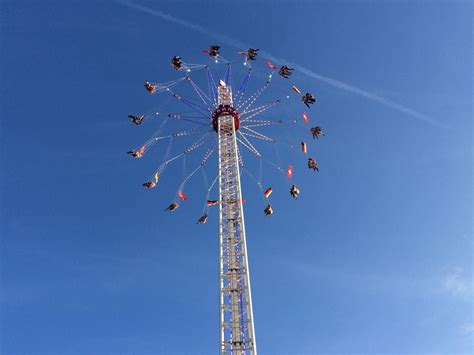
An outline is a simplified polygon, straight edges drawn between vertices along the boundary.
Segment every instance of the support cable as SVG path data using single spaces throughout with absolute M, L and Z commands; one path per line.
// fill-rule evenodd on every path
M 241 134 L 255 138 L 266 141 L 273 142 L 273 143 L 277 141 L 275 139 L 265 135 L 250 128 L 246 127 L 241 127 L 241 129 L 246 131 L 248 132 L 242 132 L 241 130 Z
M 273 74 L 274 73 L 270 74 L 268 79 L 264 86 L 258 90 L 251 96 L 236 108 L 239 109 L 241 108 L 239 107 L 245 106 L 245 108 L 241 111 L 245 111 L 249 109 L 252 105 L 258 98 L 268 87 L 270 85 Z
M 237 106 L 238 108 L 244 95 L 250 78 L 252 72 L 252 68 L 249 68 L 247 75 L 246 75 L 244 80 L 241 85 L 236 94 L 234 101 L 238 101 Z
M 188 73 L 202 69 L 203 69 L 207 66 L 202 64 L 197 64 L 187 63 L 181 62 L 181 68 L 177 70 L 180 71 L 185 71 Z
M 210 114 L 211 110 L 208 107 L 202 106 L 191 101 L 175 93 L 169 89 L 167 89 L 168 92 L 179 101 L 183 103 L 195 111 L 205 116 Z
M 156 87 L 155 92 L 156 93 L 161 93 L 167 91 L 172 87 L 176 85 L 186 79 L 186 77 L 184 77 L 165 83 L 154 83 L 151 85 Z
M 211 69 L 207 66 L 206 65 L 208 81 L 209 91 L 210 98 L 213 100 L 214 104 L 214 106 L 217 106 L 217 94 L 216 90 L 217 86 L 214 79 Z
M 231 76 L 231 64 L 232 63 L 228 62 L 227 67 L 225 78 L 225 82 L 227 86 L 231 88 L 232 87 Z
M 171 137 L 168 144 L 163 160 L 163 161 L 160 165 L 157 170 L 155 170 L 153 174 L 149 177 L 147 181 L 152 181 L 154 178 L 155 183 L 157 183 L 160 176 L 163 172 L 166 167 L 167 164 L 166 161 L 170 154 L 171 150 L 172 143 L 174 139 L 175 138 Z
M 165 162 L 165 166 L 166 165 L 179 158 L 187 154 L 203 145 L 203 144 L 209 140 L 209 136 L 211 132 L 209 132 L 202 137 L 184 150 L 184 151 L 170 159 Z
M 212 190 L 218 179 L 219 174 L 218 176 L 217 174 L 216 176 L 212 183 L 210 187 L 208 187 L 207 192 L 206 199 L 203 211 L 203 214 L 208 214 L 209 208 L 208 201 L 210 197 L 210 194 Z M 205 177 L 206 183 L 207 181 L 207 177 Z M 203 171 L 204 175 L 205 174 L 204 172 L 204 168 Z M 220 201 L 219 202 L 220 204 Z
M 274 125 L 282 124 L 285 123 L 281 120 L 248 120 L 244 122 L 247 123 L 253 123 L 251 124 L 242 125 L 242 122 L 239 123 L 241 123 L 240 128 L 245 127 L 249 128 L 256 127 L 260 127 Z
M 166 117 L 155 132 L 154 132 L 152 136 L 140 146 L 135 148 L 134 150 L 137 150 L 142 151 L 142 154 L 146 151 L 159 140 L 167 138 L 169 138 L 169 136 L 165 136 L 161 137 L 159 135 L 168 121 L 169 117 Z
M 213 106 L 214 104 L 211 100 L 202 90 L 188 75 L 187 80 L 191 85 L 196 93 L 206 106 L 209 110 L 209 105 Z
M 256 183 L 260 191 L 260 195 L 262 199 L 263 205 L 266 205 L 267 202 L 264 194 L 264 190 L 261 179 L 258 179 L 258 180 L 250 173 L 248 169 L 244 168 L 245 173 Z
M 261 155 L 255 147 L 250 143 L 246 137 L 239 132 L 239 133 L 242 138 L 236 137 L 236 140 L 258 157 L 261 157 Z

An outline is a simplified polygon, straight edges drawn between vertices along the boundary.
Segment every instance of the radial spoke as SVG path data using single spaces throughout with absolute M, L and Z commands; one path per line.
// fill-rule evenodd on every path
M 238 109 L 240 109 L 240 107 L 245 106 L 245 108 L 241 111 L 245 111 L 249 109 L 252 105 L 258 98 L 268 87 L 270 85 L 273 73 L 269 75 L 269 78 L 263 87 L 258 90 L 251 96 L 248 99 L 238 106 Z
M 238 141 L 249 150 L 258 157 L 262 157 L 260 153 L 245 136 L 240 133 L 242 132 L 238 132 L 242 138 L 236 137 L 237 141 Z
M 201 114 L 205 115 L 209 115 L 211 111 L 208 107 L 202 106 L 191 101 L 182 96 L 179 95 L 175 93 L 169 89 L 167 89 L 169 93 L 179 101 L 191 108 L 193 110 Z
M 209 105 L 213 106 L 214 104 L 210 99 L 188 75 L 187 80 L 193 88 L 194 90 L 201 100 L 206 106 L 209 110 Z
M 208 67 L 206 67 L 207 71 L 208 83 L 209 89 L 209 93 L 210 97 L 214 103 L 214 105 L 217 105 L 217 97 L 216 88 L 217 86 L 210 68 Z
M 259 127 L 273 125 L 283 124 L 283 121 L 281 120 L 248 120 L 244 122 L 247 123 L 253 123 L 251 124 L 247 124 L 243 125 L 241 121 L 241 128 L 245 127 L 250 128 L 255 127 Z
M 245 136 L 248 136 L 256 138 L 262 140 L 271 142 L 275 142 L 275 139 L 272 138 L 265 135 L 261 133 L 246 127 L 242 127 L 242 129 L 247 131 L 249 132 L 244 132 L 240 131 L 241 134 Z
M 252 70 L 253 69 L 249 68 L 248 72 L 244 79 L 244 80 L 241 85 L 237 92 L 235 97 L 234 100 L 238 102 L 237 105 L 238 108 L 244 95 L 250 78 L 252 71 Z

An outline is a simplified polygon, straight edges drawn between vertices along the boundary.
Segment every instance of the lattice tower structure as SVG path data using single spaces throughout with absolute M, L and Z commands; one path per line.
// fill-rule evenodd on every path
M 218 150 L 219 212 L 219 251 L 220 273 L 220 354 L 257 354 L 252 303 L 244 217 L 237 143 L 236 134 L 239 127 L 238 111 L 233 107 L 231 88 L 221 81 L 218 87 L 218 107 L 213 116 L 217 123 L 214 128 L 218 131 Z

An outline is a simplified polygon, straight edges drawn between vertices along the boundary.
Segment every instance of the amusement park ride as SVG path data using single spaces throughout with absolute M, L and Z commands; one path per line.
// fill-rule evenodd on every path
M 205 224 L 208 218 L 209 206 L 219 205 L 219 224 L 220 336 L 220 354 L 256 354 L 257 350 L 252 303 L 250 280 L 241 184 L 241 176 L 244 169 L 241 148 L 246 148 L 262 162 L 264 157 L 251 141 L 253 139 L 274 143 L 275 139 L 256 130 L 265 126 L 290 124 L 305 127 L 308 136 L 315 138 L 323 136 L 321 127 L 309 127 L 309 115 L 305 112 L 301 113 L 303 119 L 277 120 L 259 118 L 263 113 L 289 99 L 291 95 L 287 92 L 284 98 L 254 107 L 255 102 L 270 85 L 275 72 L 284 79 L 288 79 L 294 70 L 284 65 L 277 67 L 267 59 L 266 64 L 271 71 L 264 85 L 250 96 L 244 96 L 253 70 L 251 63 L 257 59 L 258 49 L 249 49 L 238 53 L 245 56 L 244 63 L 248 70 L 238 89 L 234 95 L 231 78 L 232 68 L 231 62 L 223 58 L 219 52 L 220 47 L 215 45 L 204 51 L 216 64 L 223 64 L 227 66 L 224 78 L 216 80 L 209 65 L 184 63 L 178 55 L 172 58 L 172 66 L 179 72 L 184 72 L 185 76 L 173 81 L 161 84 L 146 82 L 145 87 L 150 94 L 167 93 L 193 111 L 192 115 L 172 113 L 167 116 L 153 136 L 142 145 L 127 153 L 134 158 L 141 158 L 148 149 L 158 141 L 168 139 L 169 143 L 163 162 L 159 167 L 143 185 L 147 190 L 156 187 L 165 168 L 173 161 L 185 157 L 209 141 L 214 143 L 205 153 L 197 168 L 185 177 L 176 194 L 176 200 L 171 203 L 165 211 L 175 211 L 187 197 L 184 193 L 184 185 L 197 171 L 202 170 L 206 182 L 204 167 L 217 146 L 218 174 L 208 189 L 203 214 L 198 220 L 198 224 Z M 170 159 L 171 143 L 174 139 L 198 134 L 200 138 Z M 197 126 L 161 136 L 165 123 L 174 120 L 184 121 Z M 187 81 L 200 101 L 196 102 L 174 92 L 174 87 Z M 268 200 L 272 192 L 272 187 L 264 189 L 260 178 L 256 180 L 265 201 L 264 215 L 269 216 L 274 212 Z M 289 92 L 293 91 L 308 108 L 317 100 L 310 92 L 303 95 L 296 85 L 288 85 Z M 190 73 L 197 70 L 203 70 L 207 73 L 208 88 L 207 93 L 192 79 Z M 291 179 L 293 174 L 293 166 L 289 165 L 285 170 L 279 165 L 269 162 L 276 169 Z M 128 116 L 134 124 L 139 125 L 153 114 L 146 114 L 138 116 Z M 219 200 L 209 200 L 210 191 L 218 181 Z M 318 170 L 318 164 L 314 158 L 308 158 L 307 165 L 309 169 Z M 291 197 L 297 198 L 300 190 L 294 183 L 290 189 Z M 307 153 L 307 142 L 300 141 L 302 155 Z

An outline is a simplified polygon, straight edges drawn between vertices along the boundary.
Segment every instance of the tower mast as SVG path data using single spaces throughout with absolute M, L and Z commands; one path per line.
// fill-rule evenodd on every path
M 218 87 L 218 107 L 213 116 L 213 123 L 218 135 L 219 153 L 218 157 L 219 179 L 219 238 L 220 288 L 220 354 L 257 354 L 253 316 L 251 293 L 242 198 L 236 132 L 239 125 L 238 113 L 233 107 L 231 88 L 221 81 Z

